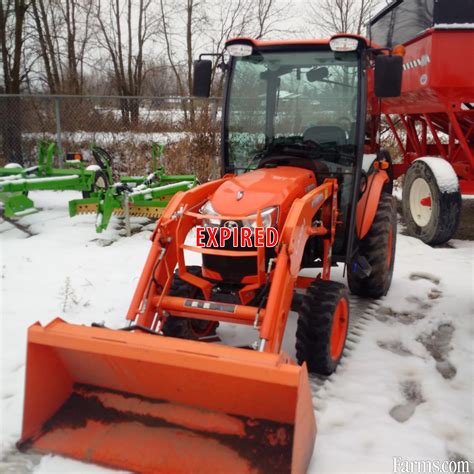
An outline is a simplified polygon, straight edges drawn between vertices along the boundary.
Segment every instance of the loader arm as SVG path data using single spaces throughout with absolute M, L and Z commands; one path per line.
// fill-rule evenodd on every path
M 184 193 L 176 194 L 162 216 L 152 237 L 153 243 L 128 313 L 127 319 L 152 330 L 159 329 L 158 322 L 170 314 L 191 318 L 231 322 L 249 325 L 257 324 L 259 329 L 260 351 L 279 353 L 295 285 L 300 268 L 306 241 L 312 235 L 323 237 L 324 245 L 323 269 L 320 278 L 329 279 L 331 262 L 330 250 L 335 237 L 337 213 L 337 180 L 327 178 L 324 183 L 301 198 L 294 201 L 281 234 L 273 269 L 270 275 L 271 285 L 266 307 L 260 308 L 243 304 L 235 305 L 211 304 L 210 295 L 213 284 L 209 281 L 186 272 L 184 257 L 184 249 L 203 253 L 209 250 L 184 244 L 186 237 L 201 216 L 194 211 L 228 178 L 203 185 Z M 180 277 L 203 292 L 206 301 L 191 304 L 189 299 L 168 296 L 176 265 Z M 262 261 L 264 257 L 263 252 L 256 251 L 240 252 L 212 249 L 213 254 L 237 259 L 248 255 Z M 313 224 L 314 217 L 321 208 L 321 219 Z M 256 286 L 251 284 L 240 291 L 245 293 Z M 231 216 L 219 216 L 220 219 L 239 219 Z M 256 268 L 265 268 L 261 263 Z
M 337 185 L 334 180 L 329 180 L 293 203 L 272 274 L 270 298 L 259 323 L 262 344 L 259 351 L 161 336 L 156 330 L 159 322 L 170 314 L 205 319 L 225 320 L 224 315 L 232 314 L 236 323 L 253 324 L 260 309 L 246 305 L 227 305 L 195 300 L 167 296 L 176 265 L 181 276 L 202 289 L 207 300 L 212 283 L 187 272 L 184 266 L 185 238 L 198 219 L 194 211 L 230 176 L 175 195 L 157 225 L 152 237 L 152 246 L 127 316 L 132 325 L 125 331 L 68 324 L 58 318 L 46 327 L 36 324 L 29 329 L 23 433 L 18 447 L 23 450 L 31 449 L 43 453 L 52 452 L 82 460 L 143 473 L 223 473 L 234 472 L 252 474 L 271 472 L 302 474 L 306 472 L 313 450 L 316 428 L 306 364 L 299 366 L 279 350 L 302 255 L 300 248 L 311 234 L 317 234 L 330 241 L 334 238 L 335 212 L 327 213 L 335 204 Z M 322 218 L 312 222 L 320 209 Z M 234 306 L 230 313 L 223 306 Z

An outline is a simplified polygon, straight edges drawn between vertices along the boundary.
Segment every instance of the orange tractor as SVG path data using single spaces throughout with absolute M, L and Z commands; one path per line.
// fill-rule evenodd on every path
M 330 280 L 332 266 L 347 265 L 348 283 L 353 294 L 376 298 L 385 294 L 390 286 L 395 254 L 396 212 L 391 194 L 390 161 L 382 149 L 366 165 L 364 154 L 367 96 L 374 93 L 379 97 L 395 97 L 401 92 L 402 58 L 372 46 L 364 37 L 340 34 L 323 41 L 266 42 L 243 38 L 228 40 L 222 135 L 223 178 L 174 195 L 152 235 L 152 246 L 127 316 L 129 325 L 121 330 L 75 325 L 57 319 L 43 328 L 39 323 L 29 328 L 23 429 L 19 448 L 51 453 L 137 472 L 305 473 L 311 459 L 316 431 L 308 373 L 328 375 L 335 370 L 344 350 L 349 320 L 348 292 L 343 284 Z M 254 331 L 255 344 L 237 348 L 215 342 L 217 324 L 235 323 Z M 195 63 L 194 96 L 209 96 L 212 61 L 201 59 Z M 295 363 L 281 348 L 290 309 L 298 310 Z M 224 240 L 217 248 L 207 244 L 212 235 L 225 228 L 229 233 L 246 228 L 251 245 Z M 276 245 L 256 245 L 257 230 L 273 228 L 278 234 Z M 201 266 L 188 265 L 188 250 L 202 254 Z M 194 231 L 205 229 L 203 245 L 197 245 Z M 301 269 L 311 269 L 310 276 L 300 276 Z

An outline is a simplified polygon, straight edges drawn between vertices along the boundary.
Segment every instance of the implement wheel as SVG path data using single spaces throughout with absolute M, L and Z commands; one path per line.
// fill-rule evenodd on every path
M 90 197 L 92 193 L 97 192 L 101 190 L 106 190 L 109 186 L 109 182 L 107 176 L 103 171 L 99 170 L 98 169 L 95 173 L 94 179 L 92 187 L 90 191 L 84 191 L 82 192 L 83 198 L 88 198 Z
M 165 336 L 177 337 L 177 338 L 197 340 L 214 334 L 219 323 L 218 322 L 181 317 L 169 316 L 163 326 L 162 331 Z M 175 296 L 184 298 L 199 299 L 205 299 L 201 291 L 180 278 L 176 273 L 170 288 L 169 296 Z M 187 271 L 192 274 L 201 277 L 201 267 L 197 266 L 188 266 Z
M 394 264 L 397 228 L 397 219 L 395 199 L 390 194 L 382 193 L 374 220 L 368 234 L 359 242 L 359 255 L 365 258 L 370 266 L 370 273 L 368 276 L 362 275 L 358 272 L 355 262 L 348 266 L 348 284 L 351 292 L 361 297 L 378 298 L 385 295 L 388 291 L 390 287 L 392 279 Z
M 309 372 L 324 375 L 329 375 L 334 372 L 342 356 L 347 335 L 349 320 L 349 309 L 348 292 L 344 284 L 325 280 L 315 280 L 308 288 L 301 305 L 298 318 L 296 336 L 296 354 L 299 365 L 306 361 Z
M 441 158 L 429 157 L 414 162 L 407 171 L 403 185 L 402 204 L 404 219 L 409 235 L 416 237 L 428 244 L 435 245 L 447 242 L 455 233 L 459 223 L 462 201 L 456 174 L 448 162 Z

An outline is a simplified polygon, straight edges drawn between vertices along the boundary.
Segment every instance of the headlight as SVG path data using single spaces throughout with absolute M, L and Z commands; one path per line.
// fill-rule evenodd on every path
M 211 201 L 207 201 L 199 210 L 200 213 L 206 215 L 210 215 L 217 216 L 219 215 L 214 209 L 211 203 Z M 220 219 L 204 219 L 203 221 L 204 225 L 216 226 L 220 225 Z
M 276 226 L 278 218 L 278 214 L 279 208 L 276 206 L 272 207 L 266 208 L 261 211 L 262 226 L 265 228 L 273 226 Z M 251 220 L 243 219 L 241 224 L 245 227 L 257 227 L 257 220 Z M 247 217 L 254 218 L 257 216 L 257 213 Z
M 330 40 L 329 44 L 332 51 L 339 52 L 344 52 L 353 51 L 357 50 L 359 42 L 356 38 L 344 36 L 339 36 Z
M 242 44 L 236 43 L 238 44 L 232 44 L 227 46 L 226 49 L 228 53 L 232 56 L 239 57 L 243 57 L 251 55 L 253 51 L 253 49 L 252 45 L 246 44 Z
M 278 219 L 279 208 L 277 205 L 272 207 L 266 208 L 261 211 L 261 215 L 262 225 L 265 228 L 273 226 L 276 226 Z M 198 210 L 202 215 L 219 216 L 219 214 L 213 207 L 210 201 L 208 201 Z M 257 225 L 257 221 L 255 220 L 257 213 L 250 215 L 246 218 L 242 219 L 242 226 L 244 227 L 255 228 Z M 204 219 L 202 224 L 209 226 L 221 226 L 221 219 Z

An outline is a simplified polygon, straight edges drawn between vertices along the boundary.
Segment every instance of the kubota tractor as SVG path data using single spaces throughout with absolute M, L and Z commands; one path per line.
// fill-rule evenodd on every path
M 191 473 L 305 472 L 312 456 L 316 427 L 307 372 L 331 375 L 342 356 L 349 322 L 348 292 L 343 284 L 330 280 L 332 265 L 346 265 L 350 291 L 358 295 L 377 298 L 388 292 L 393 271 L 396 231 L 396 212 L 391 193 L 390 162 L 386 151 L 380 150 L 374 159 L 363 160 L 367 98 L 374 85 L 378 97 L 395 96 L 400 93 L 402 58 L 373 47 L 364 37 L 338 34 L 329 40 L 270 42 L 241 38 L 227 41 L 226 85 L 222 125 L 223 178 L 174 195 L 152 235 L 152 246 L 127 316 L 129 325 L 121 330 L 75 325 L 56 319 L 44 328 L 39 323 L 29 328 L 23 430 L 19 448 L 54 453 L 137 472 Z M 247 347 L 233 347 L 208 341 L 219 322 L 245 325 L 255 330 L 255 344 Z M 296 362 L 280 349 L 292 304 L 298 311 L 296 339 Z M 195 62 L 194 88 L 196 97 L 209 95 L 212 63 L 206 59 Z M 216 247 L 207 244 L 214 234 L 224 229 L 234 234 L 248 228 L 251 245 L 224 240 Z M 279 233 L 276 245 L 257 246 L 257 230 L 272 228 Z M 185 250 L 202 253 L 202 266 L 186 265 Z M 199 247 L 193 233 L 197 227 L 206 231 Z M 301 269 L 312 269 L 312 276 L 300 276 Z M 295 289 L 306 289 L 301 302 Z

